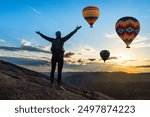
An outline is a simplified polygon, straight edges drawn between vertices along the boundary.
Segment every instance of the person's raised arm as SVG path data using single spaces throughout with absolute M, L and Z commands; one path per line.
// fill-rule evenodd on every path
M 69 34 L 64 37 L 63 40 L 64 42 L 71 38 L 82 26 L 77 26 L 76 29 Z
M 53 38 L 45 36 L 45 35 L 38 31 L 35 32 L 43 38 L 50 42 L 54 41 L 53 40 Z

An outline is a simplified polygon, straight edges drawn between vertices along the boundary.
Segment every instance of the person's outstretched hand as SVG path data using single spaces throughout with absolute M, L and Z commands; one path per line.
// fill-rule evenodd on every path
M 83 26 L 78 26 L 77 25 L 76 30 L 78 30 Z
M 36 31 L 36 33 L 40 35 L 41 34 L 42 34 L 40 31 Z

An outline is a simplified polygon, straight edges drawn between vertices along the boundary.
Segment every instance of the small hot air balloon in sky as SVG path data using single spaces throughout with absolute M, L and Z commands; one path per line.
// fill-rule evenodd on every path
M 136 18 L 132 17 L 124 17 L 120 19 L 119 19 L 116 24 L 116 31 L 119 36 L 125 43 L 127 45 L 126 48 L 130 48 L 130 46 L 129 46 L 138 34 L 140 30 L 140 24 L 138 20 Z
M 91 28 L 92 28 L 94 23 L 95 23 L 98 18 L 100 14 L 100 11 L 98 7 L 92 6 L 87 6 L 89 7 L 85 7 L 82 12 L 82 14 L 86 21 L 89 23 L 90 27 Z
M 100 53 L 101 58 L 104 60 L 104 64 L 105 62 L 109 57 L 110 55 L 110 52 L 107 50 L 102 50 Z

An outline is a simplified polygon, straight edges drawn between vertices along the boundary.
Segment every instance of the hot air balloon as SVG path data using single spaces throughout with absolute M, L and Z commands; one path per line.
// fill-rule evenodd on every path
M 82 12 L 82 14 L 86 21 L 89 23 L 90 27 L 91 28 L 92 28 L 94 23 L 95 23 L 98 18 L 100 14 L 100 11 L 98 7 L 92 6 L 87 6 L 89 7 L 85 7 Z
M 130 46 L 129 46 L 131 43 L 135 38 L 138 34 L 140 30 L 140 24 L 138 20 L 136 18 L 132 17 L 124 17 L 120 19 L 119 19 L 116 24 L 116 31 L 120 38 L 125 42 L 126 46 L 126 48 L 130 48 Z
M 110 55 L 110 52 L 107 50 L 102 50 L 100 53 L 101 58 L 104 60 L 104 64 L 105 62 L 109 57 Z

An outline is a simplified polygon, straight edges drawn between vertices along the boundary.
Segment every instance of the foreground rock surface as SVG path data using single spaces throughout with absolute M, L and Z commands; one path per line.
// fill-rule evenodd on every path
M 11 63 L 0 60 L 0 99 L 3 100 L 79 100 L 96 99 L 100 99 L 104 100 L 109 99 L 113 99 L 99 92 L 93 91 L 89 91 L 70 86 L 67 84 L 65 84 L 63 85 L 65 89 L 63 90 L 59 90 L 56 85 L 52 88 L 51 89 L 50 84 L 49 78 L 48 76 L 37 72 L 26 69 Z

